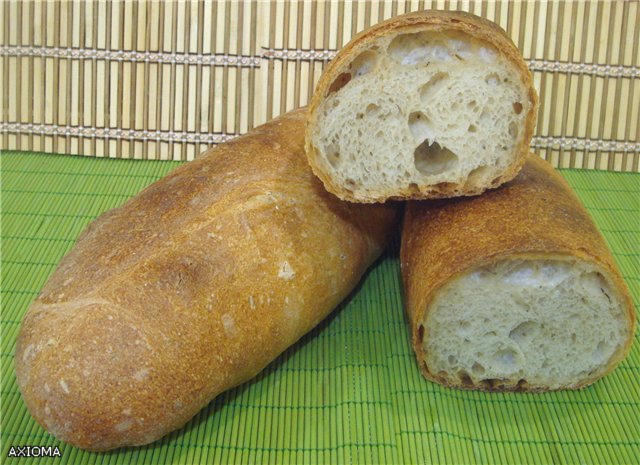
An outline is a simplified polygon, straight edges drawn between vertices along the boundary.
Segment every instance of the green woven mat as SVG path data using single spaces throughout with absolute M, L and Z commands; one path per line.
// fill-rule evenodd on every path
M 1 154 L 2 176 L 2 445 L 0 462 L 4 462 L 12 445 L 58 445 L 63 458 L 37 459 L 37 463 L 188 463 L 537 463 L 638 463 L 640 455 L 640 346 L 637 340 L 630 355 L 611 375 L 583 391 L 542 394 L 498 394 L 450 390 L 424 380 L 419 373 L 410 346 L 401 301 L 398 274 L 398 243 L 376 264 L 350 301 L 275 361 L 256 380 L 221 395 L 180 430 L 147 447 L 128 449 L 102 454 L 84 452 L 55 440 L 31 419 L 19 395 L 14 376 L 13 355 L 20 319 L 55 267 L 88 222 L 102 212 L 117 205 L 178 165 L 172 162 L 130 161 L 8 152 Z M 640 302 L 640 175 L 589 171 L 563 170 L 563 174 L 580 195 L 609 242 L 636 302 Z M 29 459 L 14 459 L 13 463 L 27 463 Z

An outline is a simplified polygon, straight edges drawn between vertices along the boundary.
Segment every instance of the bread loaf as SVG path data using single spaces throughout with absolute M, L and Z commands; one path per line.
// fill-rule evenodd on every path
M 103 214 L 88 227 L 54 273 L 25 316 L 20 329 L 15 357 L 17 380 L 27 406 L 33 417 L 55 437 L 81 448 L 97 450 L 150 443 L 184 424 L 218 394 L 257 375 L 267 364 L 327 316 L 352 289 L 383 249 L 395 219 L 394 205 L 365 206 L 344 203 L 327 193 L 309 168 L 304 152 L 304 127 L 306 112 L 299 109 L 205 153 L 201 158 L 182 166 L 120 207 Z
M 531 154 L 518 178 L 500 188 L 473 198 L 409 203 L 406 210 L 401 245 L 402 275 L 414 349 L 422 372 L 427 378 L 449 386 L 463 388 L 534 391 L 579 388 L 592 383 L 612 370 L 627 354 L 633 339 L 635 314 L 629 293 L 603 238 L 585 209 L 564 179 L 543 160 Z
M 341 50 L 324 71 L 311 102 L 306 137 L 306 152 L 313 170 L 323 181 L 327 189 L 343 199 L 360 202 L 376 202 L 391 198 L 414 199 L 475 195 L 513 178 L 524 161 L 536 121 L 537 97 L 529 70 L 519 51 L 500 27 L 484 19 L 464 12 L 422 11 L 396 17 L 376 25 L 359 34 Z

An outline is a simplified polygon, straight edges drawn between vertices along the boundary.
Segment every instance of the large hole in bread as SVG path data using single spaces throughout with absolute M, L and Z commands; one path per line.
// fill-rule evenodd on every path
M 329 89 L 329 94 L 335 92 L 339 91 L 342 88 L 347 84 L 348 84 L 351 79 L 351 74 L 349 73 L 342 73 L 334 80 Z
M 467 178 L 466 184 L 470 186 L 480 186 L 484 185 L 484 184 L 487 179 L 489 174 L 492 170 L 487 166 L 481 166 L 476 168 L 470 172 Z
M 414 150 L 414 160 L 416 169 L 422 174 L 427 175 L 434 175 L 442 173 L 453 168 L 458 162 L 458 158 L 455 153 L 445 147 L 443 147 L 436 141 L 430 143 L 429 140 L 426 140 Z
M 350 67 L 351 72 L 351 76 L 355 78 L 369 73 L 375 70 L 379 58 L 377 53 L 369 50 L 362 53 L 351 62 Z
M 440 90 L 444 88 L 444 82 L 449 76 L 449 74 L 444 72 L 438 72 L 430 78 L 428 82 L 423 85 L 420 89 L 420 97 L 423 102 L 428 100 Z
M 326 157 L 331 166 L 335 168 L 336 167 L 340 164 L 340 154 L 338 148 L 335 144 L 331 144 L 325 149 Z
M 520 347 L 524 346 L 527 342 L 532 340 L 538 333 L 540 329 L 540 325 L 534 321 L 526 321 L 521 323 L 516 327 L 510 331 L 509 338 L 516 342 Z
M 388 53 L 391 58 L 402 65 L 416 65 L 430 62 L 431 61 L 449 61 L 453 59 L 452 53 L 448 46 L 447 41 L 441 40 L 443 38 L 428 32 L 421 32 L 419 33 L 401 34 L 395 37 L 391 42 L 388 48 Z

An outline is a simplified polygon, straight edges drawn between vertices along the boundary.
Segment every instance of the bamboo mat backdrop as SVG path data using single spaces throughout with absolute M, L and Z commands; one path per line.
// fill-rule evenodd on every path
M 240 134 L 284 112 L 307 103 L 324 66 L 355 33 L 382 20 L 405 12 L 430 8 L 466 10 L 491 19 L 503 27 L 523 53 L 533 74 L 541 98 L 539 120 L 532 149 L 557 166 L 640 172 L 640 4 L 634 1 L 586 2 L 395 1 L 295 2 L 227 2 L 5 1 L 0 4 L 2 92 L 2 148 L 107 157 L 188 160 L 210 146 Z

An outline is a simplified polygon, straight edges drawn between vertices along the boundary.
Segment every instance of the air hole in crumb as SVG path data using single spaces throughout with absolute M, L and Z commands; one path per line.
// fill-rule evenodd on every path
M 462 370 L 458 372 L 458 377 L 463 386 L 469 387 L 473 385 L 473 382 L 471 378 L 467 372 L 463 370 Z
M 340 155 L 337 144 L 332 143 L 325 149 L 326 157 L 331 166 L 335 168 L 340 164 Z
M 517 356 L 516 352 L 512 349 L 504 349 L 495 353 L 493 359 L 494 363 L 504 370 L 509 370 L 514 368 L 517 362 Z
M 440 146 L 439 142 L 430 143 L 426 140 L 414 150 L 414 161 L 416 169 L 422 174 L 427 175 L 432 175 L 439 174 L 451 169 L 458 163 L 458 159 L 457 155 L 445 147 Z
M 410 192 L 415 194 L 419 194 L 420 193 L 420 189 L 417 183 L 410 183 L 408 187 Z M 405 175 L 410 177 L 410 173 L 406 173 Z
M 429 100 L 430 97 L 435 94 L 444 87 L 443 82 L 450 74 L 443 72 L 439 72 L 430 78 L 428 82 L 423 85 L 420 89 L 420 98 L 424 101 Z
M 537 322 L 529 320 L 521 323 L 511 330 L 509 334 L 509 338 L 521 346 L 528 341 L 530 341 L 535 338 L 538 334 L 540 330 L 540 326 Z
M 378 111 L 380 107 L 378 105 L 371 103 L 373 104 L 369 104 L 366 108 L 364 112 L 368 114 L 373 113 Z
M 363 52 L 351 62 L 350 67 L 352 77 L 358 77 L 369 73 L 375 70 L 378 60 L 378 55 L 376 52 L 368 50 Z
M 457 184 L 455 183 L 445 182 L 441 182 L 439 183 L 433 184 L 432 187 L 433 191 L 436 192 L 445 193 L 452 190 L 456 188 Z
M 482 381 L 484 382 L 484 383 L 487 388 L 491 390 L 498 389 L 502 386 L 504 385 L 503 381 L 497 378 L 488 378 Z
M 420 343 L 423 341 L 424 335 L 424 326 L 422 325 L 420 325 L 418 329 L 418 339 Z
M 485 373 L 485 369 L 483 365 L 477 362 L 475 362 L 472 366 L 472 372 L 477 375 L 481 375 Z
M 511 122 L 509 125 L 508 130 L 509 135 L 515 140 L 518 134 L 518 128 L 515 122 Z
M 345 185 L 351 187 L 355 187 L 356 183 L 353 179 L 348 178 L 348 179 L 345 180 Z
M 523 109 L 523 105 L 519 102 L 515 102 L 514 104 L 513 102 L 513 107 L 514 111 L 516 114 L 520 114 L 521 113 Z
M 487 75 L 485 79 L 485 82 L 490 85 L 497 85 L 500 83 L 500 79 L 498 75 L 496 73 L 492 73 L 488 75 Z
M 332 152 L 327 155 L 327 159 L 331 165 L 334 168 L 338 166 L 340 162 L 340 154 L 337 152 Z
M 342 88 L 347 84 L 348 84 L 351 79 L 351 74 L 349 73 L 342 73 L 334 80 L 329 89 L 329 94 L 335 92 L 339 91 Z
M 477 132 L 477 126 L 473 124 L 470 124 L 468 128 L 468 132 L 474 133 Z
M 432 32 L 417 32 L 419 33 L 398 34 L 390 43 L 387 49 L 387 53 L 391 59 L 402 65 L 414 65 L 412 66 L 428 64 L 433 61 L 448 61 L 452 59 L 451 53 L 445 44 L 441 43 L 437 39 Z
M 449 355 L 447 360 L 450 365 L 455 365 L 459 362 L 458 361 L 456 357 L 452 355 Z
M 436 380 L 443 384 L 446 384 L 449 378 L 447 372 L 442 370 L 437 373 L 438 374 L 433 375 Z
M 433 131 L 430 120 L 424 113 L 420 112 L 414 112 L 409 115 L 408 124 L 409 128 L 415 140 L 422 140 L 429 139 L 433 138 Z
M 468 108 L 471 109 L 475 108 L 477 106 L 477 102 L 474 100 L 472 100 L 468 102 L 467 105 Z
M 482 185 L 487 177 L 487 173 L 490 172 L 490 168 L 486 166 L 480 166 L 471 171 L 468 176 L 466 183 L 469 185 Z

